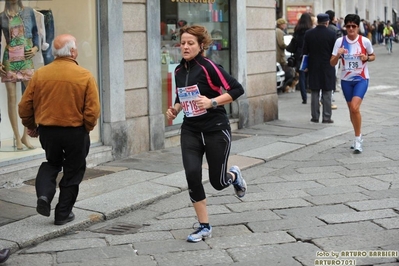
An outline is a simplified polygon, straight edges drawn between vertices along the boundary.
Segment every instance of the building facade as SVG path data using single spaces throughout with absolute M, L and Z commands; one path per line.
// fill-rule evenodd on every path
M 86 1 L 70 0 L 72 10 L 65 10 L 64 0 L 44 1 L 23 1 L 23 5 L 38 9 L 52 10 L 54 17 L 54 34 L 69 33 L 77 37 L 79 53 L 78 62 L 84 67 L 90 69 L 97 78 L 101 97 L 102 113 L 97 127 L 91 136 L 92 140 L 91 156 L 96 158 L 96 162 L 106 161 L 179 144 L 179 124 L 166 121 L 164 115 L 166 108 L 173 100 L 173 67 L 180 60 L 177 47 L 178 43 L 176 32 L 182 20 L 189 24 L 204 24 L 214 37 L 214 44 L 208 52 L 209 56 L 223 65 L 245 88 L 245 94 L 227 108 L 233 128 L 242 128 L 278 118 L 275 63 L 275 0 L 164 0 L 90 0 Z M 29 149 L 26 145 L 19 149 L 15 146 L 15 135 L 8 120 L 8 96 L 5 89 L 0 89 L 0 109 L 2 113 L 1 130 L 0 167 L 8 166 L 35 158 L 43 158 L 43 152 L 37 139 L 30 139 L 31 145 L 36 149 Z M 97 147 L 107 147 L 107 154 L 95 155 L 96 150 L 101 150 L 103 154 L 105 149 Z M 17 103 L 22 93 L 19 83 L 17 89 Z M 23 127 L 19 124 L 19 132 L 22 137 Z
M 357 13 L 367 20 L 387 20 L 396 21 L 399 7 L 399 0 L 357 0 L 349 1 L 327 0 L 217 0 L 69 0 L 66 6 L 64 0 L 44 0 L 40 1 L 22 1 L 25 6 L 31 7 L 45 15 L 44 27 L 48 35 L 42 43 L 50 44 L 55 34 L 70 33 L 77 37 L 79 53 L 78 62 L 96 76 L 100 91 L 102 110 L 98 125 L 91 134 L 92 146 L 90 157 L 93 164 L 126 157 L 143 152 L 179 145 L 179 128 L 181 117 L 174 122 L 166 120 L 164 114 L 167 107 L 173 103 L 174 97 L 173 69 L 179 61 L 178 28 L 185 24 L 201 24 L 206 26 L 214 39 L 214 44 L 207 53 L 209 57 L 221 64 L 244 86 L 245 94 L 227 108 L 233 129 L 246 127 L 272 120 L 278 119 L 278 96 L 276 90 L 275 45 L 275 16 L 289 18 L 292 14 L 288 11 L 299 7 L 317 14 L 330 9 L 335 10 L 338 17 L 343 17 L 348 13 Z M 4 84 L 0 82 L 0 167 L 7 167 L 12 171 L 13 165 L 44 158 L 38 139 L 29 139 L 29 144 L 18 147 L 9 115 L 13 101 L 9 96 Z M 49 53 L 42 49 L 40 57 L 35 64 L 36 68 L 48 63 Z M 21 85 L 17 83 L 16 94 L 18 103 L 23 90 Z M 23 137 L 23 129 L 19 119 L 18 124 L 19 137 Z M 0 10 L 4 9 L 4 0 L 0 5 Z
M 338 17 L 343 17 L 349 13 L 357 13 L 366 20 L 387 20 L 396 21 L 399 7 L 399 0 L 303 0 L 299 2 L 294 0 L 111 0 L 69 0 L 66 6 L 64 0 L 43 0 L 41 1 L 22 1 L 25 6 L 29 6 L 45 15 L 46 38 L 42 43 L 50 44 L 55 34 L 70 33 L 77 37 L 79 53 L 78 62 L 96 76 L 101 96 L 102 112 L 98 125 L 91 134 L 92 144 L 91 159 L 94 164 L 179 144 L 179 119 L 174 122 L 165 120 L 164 111 L 174 100 L 173 70 L 179 59 L 178 38 L 176 32 L 184 23 L 205 25 L 211 33 L 214 40 L 214 44 L 207 55 L 220 64 L 242 83 L 246 94 L 227 107 L 233 128 L 242 128 L 258 124 L 278 118 L 278 96 L 276 91 L 275 54 L 275 17 L 283 17 L 289 20 L 293 10 L 307 10 L 317 14 L 330 9 L 335 10 Z M 27 146 L 17 147 L 14 133 L 9 116 L 9 107 L 12 103 L 4 84 L 0 82 L 0 167 L 10 167 L 17 164 L 35 160 L 43 158 L 44 154 L 37 139 L 29 139 L 32 150 Z M 41 52 L 35 63 L 36 68 L 49 62 L 49 50 Z M 18 102 L 24 89 L 17 83 L 16 92 Z M 18 120 L 20 138 L 23 134 L 23 127 Z M 4 7 L 4 2 L 0 2 L 0 12 Z M 2 37 L 2 48 L 6 44 Z
M 110 103 L 110 107 L 122 109 L 113 111 L 119 116 L 113 118 L 104 116 L 104 144 L 112 146 L 117 152 L 115 156 L 126 156 L 144 151 L 160 149 L 178 144 L 178 124 L 170 124 L 170 121 L 165 121 L 164 111 L 174 100 L 173 70 L 180 59 L 176 32 L 181 23 L 205 25 L 214 38 L 214 47 L 208 51 L 210 57 L 224 66 L 244 86 L 246 93 L 228 108 L 231 120 L 236 127 L 245 127 L 278 118 L 275 70 L 275 53 L 274 22 L 274 1 L 204 0 L 169 0 L 165 1 L 151 0 L 144 1 L 134 0 L 120 2 L 116 1 L 108 1 L 119 7 L 123 14 L 122 21 L 112 21 L 114 17 L 108 17 L 108 23 L 123 24 L 123 47 L 120 47 L 123 54 L 117 61 L 123 64 L 123 70 L 103 76 L 111 79 L 103 82 L 103 86 L 116 87 L 112 84 L 124 79 L 124 85 L 119 87 L 123 90 L 118 94 L 119 102 Z M 116 60 L 113 55 L 104 55 L 101 57 Z M 103 65 L 112 65 L 105 61 Z M 119 74 L 118 78 L 113 74 Z
M 334 10 L 336 14 L 336 17 L 344 17 L 348 14 L 358 14 L 361 18 L 370 22 L 377 21 L 385 21 L 389 20 L 394 23 L 398 20 L 399 0 L 304 0 L 300 1 L 292 0 L 276 0 L 276 4 L 277 8 L 276 13 L 277 17 L 281 17 L 288 18 L 294 14 L 290 14 L 290 10 L 305 10 L 306 8 L 316 15 L 319 13 L 323 13 L 328 10 Z

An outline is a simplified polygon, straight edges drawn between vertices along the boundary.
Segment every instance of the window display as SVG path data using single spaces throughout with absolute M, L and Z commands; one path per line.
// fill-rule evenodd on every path
M 50 63 L 54 60 L 52 53 L 52 43 L 54 36 L 64 33 L 70 33 L 76 36 L 79 55 L 77 60 L 80 65 L 90 70 L 93 75 L 98 79 L 97 34 L 96 0 L 69 0 L 67 6 L 64 0 L 16 1 L 0 1 L 0 27 L 1 31 L 0 60 L 0 72 L 1 76 L 0 89 L 0 163 L 11 159 L 34 155 L 43 153 L 38 139 L 28 137 L 18 115 L 18 104 L 25 89 L 35 69 Z M 99 126 L 97 126 L 91 134 L 92 142 L 100 142 Z
M 169 0 L 161 2 L 161 45 L 160 58 L 162 65 L 162 101 L 163 103 L 162 110 L 166 110 L 168 107 L 173 105 L 176 95 L 174 76 L 173 72 L 181 59 L 180 46 L 178 33 L 180 28 L 186 25 L 200 24 L 204 26 L 209 30 L 213 40 L 213 45 L 206 52 L 206 56 L 224 67 L 229 73 L 230 69 L 230 60 L 229 5 L 229 0 L 217 0 L 212 3 L 191 3 Z M 170 121 L 165 118 L 165 125 L 169 126 L 182 123 L 183 115 L 182 111 L 175 120 Z M 229 112 L 228 106 L 226 106 L 227 111 Z
M 22 138 L 19 132 L 17 108 L 16 87 L 17 82 L 21 82 L 26 86 L 33 75 L 34 69 L 32 58 L 38 52 L 39 48 L 37 26 L 34 12 L 32 8 L 23 6 L 21 0 L 17 1 L 12 1 L 6 0 L 4 11 L 0 13 L 0 30 L 3 34 L 5 41 L 5 45 L 3 51 L 2 63 L 0 67 L 1 82 L 5 84 L 7 95 L 8 114 L 15 141 L 17 150 L 22 150 L 24 145 L 29 149 L 34 149 L 34 146 L 30 144 L 26 128 L 24 128 Z

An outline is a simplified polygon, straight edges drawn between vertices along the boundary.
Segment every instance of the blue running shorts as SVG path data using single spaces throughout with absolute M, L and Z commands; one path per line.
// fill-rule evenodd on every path
M 360 80 L 355 80 L 351 81 L 341 80 L 341 83 L 342 91 L 347 102 L 351 102 L 353 97 L 357 96 L 363 99 L 366 93 L 368 88 L 369 80 L 367 79 L 358 79 Z

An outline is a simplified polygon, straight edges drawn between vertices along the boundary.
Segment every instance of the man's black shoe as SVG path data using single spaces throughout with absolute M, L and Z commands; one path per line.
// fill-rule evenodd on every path
M 75 214 L 74 216 L 73 212 L 71 212 L 66 219 L 62 220 L 55 220 L 54 224 L 57 225 L 63 225 L 74 220 L 75 218 Z
M 315 123 L 319 123 L 319 120 L 317 119 L 312 118 L 310 121 Z
M 4 262 L 9 258 L 10 254 L 10 250 L 8 249 L 3 249 L 1 250 L 0 251 L 0 263 L 3 263 Z
M 40 196 L 37 201 L 37 207 L 36 209 L 38 213 L 44 216 L 50 217 L 51 206 L 47 197 L 45 196 Z
M 328 120 L 323 120 L 322 123 L 334 123 L 334 121 L 330 119 Z

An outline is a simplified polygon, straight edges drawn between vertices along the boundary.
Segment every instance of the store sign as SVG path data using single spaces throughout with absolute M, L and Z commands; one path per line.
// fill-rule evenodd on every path
M 287 19 L 288 25 L 287 23 L 288 28 L 294 28 L 298 22 L 299 19 L 303 13 L 311 13 L 313 10 L 312 6 L 287 6 Z
M 197 3 L 212 4 L 216 2 L 216 0 L 171 0 L 171 2 L 184 3 Z

